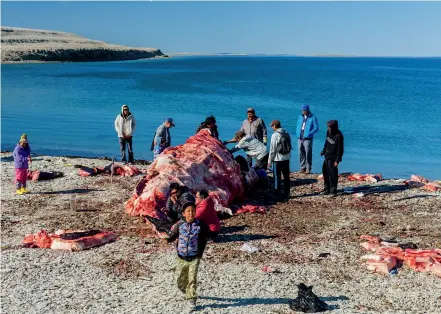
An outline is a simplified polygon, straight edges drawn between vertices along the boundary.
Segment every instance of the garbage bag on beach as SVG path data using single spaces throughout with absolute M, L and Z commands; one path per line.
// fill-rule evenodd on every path
M 260 251 L 260 249 L 259 248 L 254 246 L 248 242 L 247 242 L 245 243 L 244 243 L 242 247 L 241 246 L 240 250 L 243 251 L 250 253 L 255 253 Z
M 309 287 L 302 283 L 298 284 L 298 296 L 296 299 L 289 301 L 289 305 L 291 310 L 307 313 L 313 313 L 327 311 L 329 306 L 323 301 L 318 298 L 312 291 L 313 286 L 309 286 Z

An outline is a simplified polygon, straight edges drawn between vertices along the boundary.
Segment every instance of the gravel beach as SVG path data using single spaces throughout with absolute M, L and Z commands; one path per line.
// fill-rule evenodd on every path
M 296 285 L 302 282 L 314 286 L 313 291 L 331 306 L 333 313 L 441 313 L 441 279 L 430 273 L 419 273 L 403 266 L 394 277 L 371 273 L 358 258 L 366 253 L 360 246 L 360 235 L 366 234 L 396 237 L 402 241 L 415 243 L 420 248 L 441 248 L 441 194 L 414 189 L 372 194 L 359 198 L 345 194 L 333 198 L 315 194 L 323 188 L 315 173 L 311 175 L 292 173 L 292 199 L 283 203 L 277 203 L 267 196 L 254 195 L 253 200 L 271 205 L 269 213 L 264 215 L 247 213 L 222 221 L 223 230 L 217 242 L 208 244 L 200 267 L 197 313 L 293 313 L 287 302 L 297 296 Z M 175 284 L 174 273 L 176 255 L 173 245 L 164 245 L 140 219 L 125 214 L 124 205 L 140 177 L 113 177 L 112 182 L 110 176 L 80 177 L 74 165 L 103 166 L 110 164 L 109 160 L 63 157 L 35 156 L 30 168 L 42 171 L 61 171 L 65 176 L 52 181 L 28 182 L 29 194 L 21 196 L 15 195 L 12 153 L 1 153 L 1 310 L 5 313 L 180 313 L 187 308 Z M 22 248 L 21 243 L 25 235 L 38 232 L 41 228 L 53 232 L 58 229 L 99 229 L 116 231 L 119 236 L 115 242 L 85 251 L 75 252 Z M 256 253 L 247 253 L 239 250 L 246 241 L 261 250 Z M 69 200 L 74 193 L 79 203 L 78 211 L 70 211 Z M 403 186 L 401 180 L 384 180 L 376 185 Z M 352 182 L 342 179 L 341 187 L 368 184 L 365 182 Z M 269 266 L 278 271 L 271 273 L 262 271 L 263 266 Z M 147 169 L 147 165 L 136 165 L 141 169 Z M 331 253 L 325 257 L 318 257 L 322 253 Z

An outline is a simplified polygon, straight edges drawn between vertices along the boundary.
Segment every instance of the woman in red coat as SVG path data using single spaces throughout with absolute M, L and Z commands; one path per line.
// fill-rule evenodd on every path
M 214 239 L 218 234 L 220 230 L 220 221 L 217 215 L 217 213 L 214 207 L 214 203 L 213 199 L 209 196 L 208 192 L 204 190 L 201 190 L 196 193 L 196 214 L 195 218 L 200 221 L 206 224 L 209 228 L 209 238 Z

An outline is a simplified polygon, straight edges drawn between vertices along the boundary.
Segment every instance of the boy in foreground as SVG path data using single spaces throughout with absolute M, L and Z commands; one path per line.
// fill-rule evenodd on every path
M 195 311 L 197 296 L 196 292 L 197 288 L 197 275 L 200 262 L 207 242 L 208 230 L 207 226 L 201 222 L 195 219 L 196 209 L 195 200 L 189 198 L 182 206 L 183 211 L 182 213 L 183 217 L 181 221 L 173 227 L 170 238 L 166 239 L 168 243 L 178 239 L 176 246 L 178 256 L 177 261 L 177 284 L 180 291 L 184 293 L 189 303 L 189 312 Z

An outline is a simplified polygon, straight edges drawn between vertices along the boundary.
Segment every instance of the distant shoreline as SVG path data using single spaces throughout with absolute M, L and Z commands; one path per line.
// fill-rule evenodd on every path
M 6 64 L 10 65 L 11 64 L 15 65 L 24 64 L 50 64 L 73 63 L 88 62 L 86 63 L 107 62 L 114 62 L 135 61 L 143 60 L 160 59 L 165 59 L 170 58 L 167 54 L 163 54 L 165 55 L 145 58 L 126 60 L 108 60 L 78 61 L 48 61 L 32 60 L 10 61 L 2 61 L 1 64 Z
M 287 54 L 276 54 L 254 53 L 208 53 L 186 52 L 169 52 L 165 53 L 170 57 L 179 57 L 212 56 L 234 56 L 267 57 L 290 57 L 309 58 L 307 57 L 316 58 L 373 58 L 385 58 L 418 59 L 441 59 L 441 56 L 374 56 L 350 55 L 328 54 L 307 55 Z

